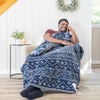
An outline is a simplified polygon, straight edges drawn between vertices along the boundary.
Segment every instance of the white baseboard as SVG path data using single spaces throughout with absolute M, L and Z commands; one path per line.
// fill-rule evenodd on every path
M 9 78 L 9 74 L 0 74 L 0 78 Z

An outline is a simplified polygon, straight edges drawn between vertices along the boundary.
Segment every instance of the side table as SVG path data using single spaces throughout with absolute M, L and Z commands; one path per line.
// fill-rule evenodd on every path
M 17 53 L 16 48 L 17 47 L 30 46 L 32 45 L 30 44 L 10 44 L 10 65 L 9 72 L 10 78 L 17 79 L 23 79 L 19 77 L 15 78 L 17 77 L 14 77 L 12 76 L 21 75 L 21 73 L 13 73 L 12 75 L 12 55 L 15 59 L 16 57 L 16 51 Z M 12 53 L 12 47 L 15 47 L 15 54 L 13 56 Z M 16 61 L 15 60 L 15 62 L 16 62 Z M 15 65 L 16 67 L 16 64 Z

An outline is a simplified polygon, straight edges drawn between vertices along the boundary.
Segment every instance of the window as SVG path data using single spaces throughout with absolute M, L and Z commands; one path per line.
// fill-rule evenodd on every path
M 92 0 L 92 24 L 100 24 L 100 0 Z

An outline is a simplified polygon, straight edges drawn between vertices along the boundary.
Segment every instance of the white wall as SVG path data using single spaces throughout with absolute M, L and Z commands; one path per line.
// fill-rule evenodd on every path
M 57 24 L 59 19 L 62 18 L 66 18 L 69 20 L 70 24 L 74 29 L 79 38 L 80 42 L 81 45 L 83 46 L 85 53 L 83 58 L 82 61 L 83 72 L 90 71 L 91 63 L 91 3 L 90 1 L 92 0 L 79 0 L 79 6 L 76 11 L 70 12 L 63 12 L 57 9 L 56 2 L 58 0 L 18 0 L 17 2 L 4 13 L 0 16 L 0 56 L 0 73 L 7 74 L 9 71 L 9 44 L 16 42 L 10 36 L 13 31 L 17 30 L 26 32 L 26 41 L 27 43 L 31 43 L 35 45 L 39 45 L 43 40 L 43 35 L 45 31 L 49 28 L 56 30 L 57 30 Z

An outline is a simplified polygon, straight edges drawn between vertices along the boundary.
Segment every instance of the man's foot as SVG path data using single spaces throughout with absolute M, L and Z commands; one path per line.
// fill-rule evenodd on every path
M 28 93 L 28 99 L 33 99 L 38 98 L 43 96 L 43 92 L 39 89 L 35 89 L 37 90 L 33 90 L 33 91 Z
M 21 96 L 28 98 L 28 93 L 36 89 L 39 89 L 31 85 L 29 86 L 22 91 L 20 93 Z

